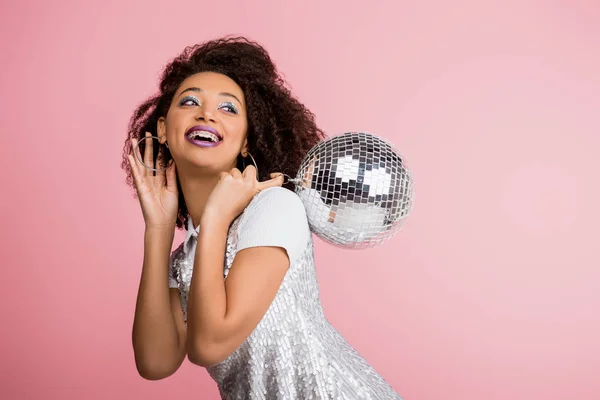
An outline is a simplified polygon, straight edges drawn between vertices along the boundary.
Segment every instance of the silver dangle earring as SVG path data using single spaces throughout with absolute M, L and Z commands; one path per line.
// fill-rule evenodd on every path
M 165 145 L 168 150 L 169 148 L 168 143 L 165 137 L 165 140 L 164 145 Z M 160 139 L 159 142 L 160 144 Z
M 256 169 L 257 173 L 256 172 L 257 177 L 260 176 L 259 173 L 258 167 L 255 160 L 252 155 L 248 152 L 246 152 L 246 156 L 242 155 L 242 161 L 243 169 L 247 168 L 246 167 L 246 158 L 249 156 L 252 161 L 253 164 Z
M 167 170 L 169 166 L 161 168 L 154 168 L 158 166 L 158 159 L 152 163 L 155 164 L 150 166 L 145 163 L 139 148 L 143 141 L 149 139 L 153 140 L 155 139 L 160 142 L 160 138 L 156 136 L 148 136 L 139 140 L 135 147 L 133 147 L 132 151 L 142 166 L 149 170 L 156 172 L 163 172 Z M 166 148 L 169 149 L 168 145 L 165 141 Z

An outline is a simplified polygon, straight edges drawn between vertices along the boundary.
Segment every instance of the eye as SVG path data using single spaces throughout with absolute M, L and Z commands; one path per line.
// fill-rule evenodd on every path
M 186 96 L 180 101 L 179 105 L 182 106 L 199 106 L 200 104 L 200 102 L 196 97 L 192 96 Z
M 238 108 L 233 103 L 229 102 L 224 102 L 219 105 L 218 109 L 222 109 L 229 113 L 236 114 L 236 115 L 239 114 Z

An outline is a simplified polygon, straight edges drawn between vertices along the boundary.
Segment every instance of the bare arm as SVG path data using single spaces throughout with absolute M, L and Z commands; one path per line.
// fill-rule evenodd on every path
M 146 132 L 145 148 L 142 162 L 137 139 L 131 139 L 132 153 L 128 155 L 129 162 L 146 227 L 144 239 L 144 259 L 137 299 L 132 334 L 132 339 L 136 366 L 139 373 L 144 378 L 154 380 L 165 378 L 176 371 L 185 357 L 185 328 L 176 289 L 169 291 L 168 267 L 178 209 L 178 191 L 176 181 L 176 165 L 171 162 L 165 170 L 160 157 L 155 161 L 151 134 Z M 158 169 L 156 174 L 143 165 Z M 163 144 L 166 138 L 163 134 L 159 141 Z
M 170 252 L 174 234 L 174 230 L 156 229 L 146 229 L 144 241 L 144 260 L 137 300 L 132 335 L 136 366 L 139 373 L 145 379 L 156 380 L 165 378 L 173 374 L 179 367 L 185 358 L 186 352 L 186 330 L 177 289 L 168 289 L 168 269 Z
M 188 302 L 188 329 L 187 352 L 190 361 L 201 366 L 212 366 L 227 358 L 254 330 L 267 311 L 275 297 L 289 267 L 299 254 L 299 246 L 303 246 L 302 232 L 309 234 L 304 207 L 299 198 L 289 190 L 280 188 L 284 178 L 279 174 L 272 174 L 273 179 L 263 182 L 257 182 L 255 166 L 248 166 L 243 174 L 235 168 L 229 173 L 222 173 L 219 181 L 209 196 L 201 220 Z M 243 212 L 244 216 L 240 221 L 237 252 L 226 281 L 222 277 L 228 230 L 231 222 Z M 291 226 L 299 235 L 287 235 Z M 291 219 L 292 225 L 287 225 L 286 219 Z M 257 202 L 250 204 L 255 197 Z M 262 233 L 255 236 L 257 230 Z
M 278 247 L 256 247 L 243 250 L 238 253 L 226 281 L 224 281 L 222 273 L 228 224 L 217 222 L 208 222 L 200 229 L 188 304 L 188 334 L 190 339 L 187 345 L 188 356 L 191 362 L 203 366 L 211 366 L 223 360 L 237 348 L 252 332 L 265 314 L 274 298 L 289 266 L 289 259 L 285 249 Z

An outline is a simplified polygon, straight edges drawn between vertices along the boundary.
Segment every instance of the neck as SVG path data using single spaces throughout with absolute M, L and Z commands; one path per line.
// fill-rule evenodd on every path
M 212 175 L 190 176 L 186 174 L 180 174 L 179 179 L 182 192 L 188 211 L 194 227 L 199 225 L 203 215 L 208 198 L 212 192 L 219 180 L 219 175 L 214 176 Z

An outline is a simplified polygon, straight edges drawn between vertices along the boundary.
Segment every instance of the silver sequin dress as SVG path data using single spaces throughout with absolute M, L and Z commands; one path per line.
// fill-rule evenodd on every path
M 286 250 L 290 259 L 290 267 L 269 309 L 250 336 L 225 360 L 207 369 L 210 375 L 216 382 L 223 399 L 288 399 L 401 399 L 389 384 L 350 346 L 325 317 L 320 301 L 314 261 L 312 236 L 309 229 L 304 207 L 297 195 L 286 189 L 276 187 L 260 192 L 231 226 L 228 234 L 224 270 L 225 280 L 237 252 L 245 248 L 257 246 L 279 246 Z M 197 232 L 189 223 L 186 240 L 172 253 L 168 286 L 179 289 L 184 316 L 187 320 L 187 302 L 193 267 Z

